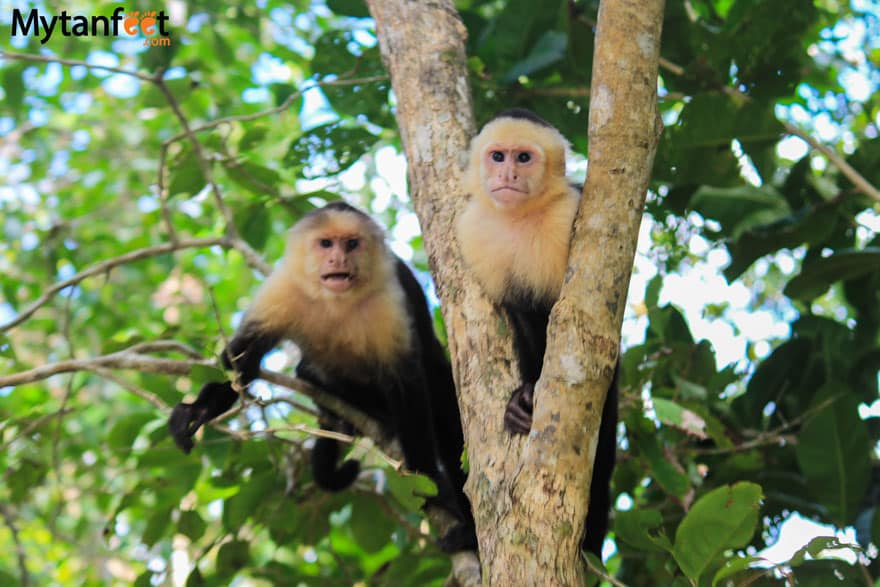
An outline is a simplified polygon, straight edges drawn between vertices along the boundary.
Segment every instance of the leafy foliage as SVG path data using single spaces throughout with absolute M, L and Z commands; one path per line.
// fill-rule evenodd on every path
M 0 547 L 0 584 L 60 584 L 225 585 L 241 577 L 272 585 L 441 585 L 450 566 L 423 531 L 419 509 L 427 480 L 397 472 L 370 447 L 353 449 L 373 466 L 354 489 L 334 496 L 315 489 L 307 464 L 308 435 L 315 424 L 306 396 L 273 385 L 259 388 L 262 400 L 206 431 L 191 456 L 175 450 L 165 429 L 168 407 L 219 374 L 214 359 L 260 278 L 260 259 L 278 259 L 286 227 L 317 204 L 343 196 L 371 208 L 393 229 L 408 213 L 406 195 L 390 189 L 381 157 L 399 148 L 392 97 L 365 4 L 359 0 L 268 2 L 250 5 L 187 4 L 185 18 L 171 23 L 171 47 L 144 47 L 141 39 L 12 37 L 2 61 L 0 192 L 0 381 L 31 373 L 0 388 Z M 880 244 L 877 203 L 825 153 L 793 145 L 792 132 L 819 138 L 875 188 L 880 182 L 879 13 L 862 2 L 779 0 L 695 0 L 666 3 L 659 99 L 666 128 L 656 159 L 648 210 L 653 278 L 631 301 L 645 333 L 624 347 L 621 450 L 614 480 L 613 553 L 605 564 L 626 585 L 783 584 L 863 584 L 880 573 L 868 547 L 880 543 L 880 484 L 875 453 L 880 427 L 862 408 L 877 401 L 880 358 Z M 558 127 L 584 155 L 597 1 L 458 0 L 467 35 L 477 121 L 510 106 L 531 107 Z M 748 292 L 748 310 L 769 314 L 785 333 L 752 344 L 738 363 L 720 366 L 717 351 L 666 286 L 694 266 L 721 269 L 727 282 Z M 842 544 L 828 531 L 779 565 L 769 565 L 760 552 L 794 513 L 837 528 L 854 527 L 860 546 Z M 736 332 L 749 326 L 721 303 L 703 312 Z M 79 3 L 82 14 L 105 14 L 103 4 Z M 707 265 L 708 251 L 724 252 L 725 266 Z M 860 30 L 864 44 L 856 49 L 840 41 Z M 423 257 L 419 237 L 412 239 L 417 265 Z M 853 91 L 856 77 L 871 91 Z M 137 257 L 101 265 L 138 250 Z M 30 370 L 68 365 L 55 373 Z

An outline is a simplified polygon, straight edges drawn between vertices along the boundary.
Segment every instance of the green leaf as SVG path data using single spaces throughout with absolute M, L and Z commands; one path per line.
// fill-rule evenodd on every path
M 267 206 L 262 203 L 257 203 L 249 206 L 235 215 L 235 221 L 236 227 L 243 238 L 253 247 L 258 250 L 262 250 L 265 246 L 271 231 L 271 218 Z
M 768 571 L 762 568 L 754 568 L 757 564 L 766 562 L 764 558 L 749 556 L 739 556 L 726 562 L 715 574 L 712 581 L 712 586 L 715 587 L 720 584 L 725 585 L 739 585 L 742 581 L 742 576 L 738 582 L 722 582 L 726 579 L 744 572 L 752 575 L 756 574 L 760 575 Z
M 403 556 L 395 559 L 385 572 L 379 574 L 377 585 L 381 587 L 423 587 L 427 585 L 443 585 L 444 580 L 449 576 L 451 569 L 449 557 L 436 558 L 420 556 Z
M 4 474 L 6 485 L 10 492 L 10 501 L 13 503 L 20 503 L 26 499 L 30 498 L 35 488 L 41 484 L 48 471 L 48 466 L 44 462 L 35 460 L 31 458 L 23 458 L 18 468 L 6 470 Z
M 647 283 L 645 295 L 645 304 L 648 309 L 657 308 L 659 305 L 659 297 L 663 284 L 663 278 L 659 273 Z
M 177 528 L 180 533 L 186 536 L 193 542 L 195 542 L 204 535 L 207 525 L 199 513 L 193 510 L 184 510 L 180 512 Z
M 528 48 L 533 46 L 544 32 L 553 29 L 563 13 L 567 10 L 567 3 L 561 0 L 553 2 L 536 2 L 529 0 L 510 0 L 503 5 L 503 9 L 497 12 L 481 37 L 479 55 L 492 70 L 506 70 L 510 64 L 518 61 L 525 55 Z
M 822 409 L 806 421 L 799 433 L 796 448 L 797 462 L 806 479 L 810 494 L 828 509 L 828 515 L 841 527 L 853 523 L 870 481 L 872 444 L 865 421 L 859 416 L 859 401 L 844 383 L 829 382 L 822 387 L 811 402 L 811 409 Z
M 280 174 L 276 171 L 267 167 L 246 160 L 244 161 L 227 161 L 224 163 L 227 174 L 231 180 L 240 186 L 257 195 L 272 195 L 277 194 L 277 187 L 281 180 Z
M 147 525 L 141 537 L 141 541 L 148 547 L 151 547 L 159 541 L 163 536 L 171 521 L 171 507 L 166 507 L 153 511 L 147 522 Z
M 331 500 L 326 493 L 305 503 L 283 503 L 274 510 L 268 520 L 271 534 L 276 541 L 283 542 L 293 541 L 308 544 L 318 544 L 330 531 L 330 525 L 329 518 L 331 513 L 345 504 L 349 498 L 343 493 L 333 495 Z
M 827 257 L 819 258 L 804 264 L 800 273 L 788 282 L 784 289 L 784 293 L 789 297 L 806 301 L 811 300 L 821 295 L 834 283 L 838 281 L 854 279 L 880 270 L 880 247 L 868 247 L 861 250 L 841 250 Z
M 809 375 L 808 367 L 814 352 L 813 343 L 805 338 L 793 338 L 780 345 L 765 359 L 760 363 L 748 383 L 747 392 L 736 398 L 733 405 L 742 422 L 748 426 L 759 428 L 765 408 L 770 402 L 779 402 L 780 390 L 798 390 L 798 395 L 809 397 L 808 390 L 813 389 L 822 383 L 805 378 Z
M 350 16 L 360 18 L 369 18 L 370 14 L 364 1 L 362 0 L 327 0 L 327 7 L 335 13 L 341 15 Z
M 865 581 L 864 568 L 857 564 L 853 565 L 844 560 L 827 559 L 807 561 L 792 570 L 795 585 L 799 587 L 821 587 L 838 586 L 842 587 L 860 585 L 871 585 Z
M 12 343 L 10 339 L 5 334 L 0 334 L 0 357 L 3 357 L 14 360 L 16 357 Z
M 672 401 L 657 397 L 653 397 L 652 401 L 657 418 L 663 424 L 677 428 L 692 436 L 702 439 L 707 438 L 706 428 L 706 424 L 705 420 L 695 413 Z
M 186 100 L 197 86 L 190 77 L 183 77 L 182 78 L 170 79 L 165 79 L 165 85 L 178 103 Z M 142 103 L 144 107 L 153 108 L 164 108 L 168 107 L 168 100 L 164 93 L 157 88 L 154 84 L 145 84 L 140 94 Z M 148 53 L 162 53 L 166 51 L 151 51 Z M 169 116 L 171 111 L 168 110 Z
M 156 414 L 149 412 L 133 412 L 118 419 L 109 432 L 107 438 L 107 443 L 110 449 L 116 454 L 123 457 L 128 455 L 134 442 L 145 424 L 155 419 Z
M 194 384 L 200 387 L 208 382 L 221 381 L 225 381 L 227 378 L 224 371 L 215 367 L 203 365 L 194 365 L 190 370 L 190 378 Z
M 568 38 L 567 33 L 551 30 L 546 32 L 539 38 L 526 58 L 514 65 L 502 78 L 502 83 L 511 83 L 515 81 L 521 76 L 527 76 L 545 67 L 562 59 L 565 55 L 568 44 Z
M 238 147 L 240 151 L 250 151 L 265 140 L 270 130 L 268 126 L 264 124 L 256 123 L 247 126 L 244 133 L 238 142 Z
M 319 37 L 314 44 L 315 54 L 311 64 L 312 72 L 320 76 L 335 75 L 355 70 L 358 65 L 358 56 L 349 51 L 349 45 L 354 43 L 351 31 L 330 30 Z
M 249 546 L 247 542 L 238 540 L 234 540 L 225 543 L 221 546 L 217 554 L 216 569 L 217 574 L 221 577 L 230 578 L 250 563 Z
M 16 118 L 20 117 L 25 90 L 22 75 L 24 68 L 24 64 L 11 67 L 7 67 L 3 69 L 2 80 L 2 86 L 4 97 L 3 103 L 11 110 L 11 114 Z
M 170 197 L 182 193 L 192 195 L 196 194 L 206 185 L 206 181 L 203 175 L 197 158 L 191 148 L 185 148 L 175 159 L 170 167 L 170 175 L 168 185 L 168 192 Z
M 801 564 L 808 560 L 808 556 L 813 559 L 821 558 L 823 551 L 827 550 L 848 549 L 855 550 L 857 555 L 860 549 L 854 549 L 849 545 L 840 542 L 838 538 L 834 536 L 819 536 L 810 539 L 808 543 L 799 549 L 792 556 L 788 562 L 791 566 L 796 566 Z
M 195 567 L 192 571 L 188 576 L 184 587 L 201 587 L 207 584 L 202 574 L 198 567 Z
M 241 486 L 240 491 L 225 501 L 223 511 L 223 523 L 225 528 L 233 532 L 240 528 L 259 505 L 276 487 L 276 475 L 274 469 L 255 474 Z
M 617 512 L 614 518 L 614 530 L 616 535 L 633 546 L 641 550 L 656 551 L 672 551 L 672 545 L 663 528 L 663 518 L 661 512 L 657 510 L 644 508 Z
M 437 495 L 437 488 L 435 483 L 427 476 L 413 473 L 393 473 L 389 472 L 387 479 L 388 483 L 388 490 L 402 506 L 411 511 L 417 511 L 423 504 L 426 497 Z
M 737 187 L 721 188 L 702 186 L 692 197 L 690 206 L 704 217 L 716 220 L 722 225 L 722 233 L 737 238 L 748 229 L 773 222 L 790 215 L 790 210 L 787 201 L 774 189 L 768 186 L 756 187 L 749 185 L 742 185 Z
M 720 563 L 724 552 L 732 548 L 740 548 L 748 544 L 755 532 L 757 526 L 760 503 L 763 497 L 761 487 L 753 483 L 742 482 L 729 486 L 725 486 L 714 489 L 699 499 L 693 506 L 679 525 L 676 531 L 673 555 L 684 573 L 693 581 L 698 581 L 703 573 L 711 566 Z
M 640 436 L 639 441 L 640 449 L 651 470 L 653 477 L 667 493 L 681 498 L 690 488 L 690 482 L 686 474 L 681 471 L 665 457 L 657 438 L 653 436 Z
M 744 232 L 728 248 L 732 259 L 730 265 L 723 271 L 727 280 L 730 284 L 743 273 L 754 261 L 763 256 L 787 248 L 794 248 L 802 244 L 816 244 L 825 241 L 833 232 L 837 224 L 835 216 L 831 215 L 828 207 L 817 207 L 802 210 L 770 224 L 755 226 Z
M 317 127 L 305 133 L 292 142 L 284 158 L 284 165 L 303 169 L 310 165 L 314 168 L 305 170 L 303 175 L 308 178 L 329 174 L 335 174 L 346 169 L 354 163 L 374 145 L 379 138 L 366 130 L 358 127 L 344 127 L 337 122 Z
M 395 526 L 386 514 L 376 502 L 375 498 L 371 496 L 358 496 L 352 502 L 352 511 L 350 525 L 353 536 L 360 546 L 367 552 L 376 553 L 390 542 Z
M 212 28 L 211 31 L 211 38 L 213 42 L 214 58 L 220 63 L 232 63 L 236 61 L 235 53 L 229 43 L 217 30 Z

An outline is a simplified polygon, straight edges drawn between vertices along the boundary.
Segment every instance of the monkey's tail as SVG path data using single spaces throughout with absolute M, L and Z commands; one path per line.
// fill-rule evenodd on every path
M 349 487 L 355 480 L 360 471 L 360 466 L 358 461 L 351 459 L 345 461 L 337 468 L 340 450 L 338 441 L 328 438 L 318 437 L 312 450 L 311 458 L 313 477 L 316 484 L 323 489 L 329 491 L 341 491 Z

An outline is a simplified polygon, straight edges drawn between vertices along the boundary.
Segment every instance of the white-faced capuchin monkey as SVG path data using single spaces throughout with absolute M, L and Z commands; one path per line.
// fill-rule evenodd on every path
M 434 331 L 425 295 L 409 268 L 387 248 L 381 228 L 367 215 L 348 204 L 334 202 L 307 215 L 290 230 L 284 258 L 256 294 L 253 304 L 221 357 L 225 366 L 237 372 L 239 384 L 246 385 L 258 377 L 262 357 L 283 339 L 293 340 L 303 352 L 296 374 L 379 421 L 401 444 L 407 468 L 430 476 L 438 485 L 438 496 L 431 500 L 451 512 L 459 523 L 440 542 L 446 552 L 476 549 L 476 539 L 470 505 L 462 490 L 466 478 L 460 467 L 463 437 L 450 364 Z M 174 408 L 168 424 L 176 443 L 187 453 L 193 446 L 192 436 L 201 425 L 228 410 L 239 397 L 230 382 L 205 384 L 193 404 L 181 403 Z M 320 437 L 311 453 L 315 483 L 328 490 L 340 490 L 352 484 L 360 469 L 357 461 L 349 460 L 338 466 L 339 448 L 336 440 Z M 322 428 L 352 433 L 353 427 L 333 413 L 322 408 L 320 421 Z
M 487 123 L 471 143 L 468 165 L 463 176 L 463 186 L 470 199 L 459 219 L 457 227 L 458 237 L 464 259 L 489 297 L 507 311 L 512 324 L 522 383 L 512 394 L 505 412 L 505 427 L 512 433 L 527 434 L 531 429 L 534 385 L 541 374 L 550 311 L 559 296 L 567 267 L 572 229 L 580 198 L 580 190 L 568 181 L 565 174 L 568 142 L 553 126 L 529 110 L 516 108 L 504 111 Z M 603 411 L 590 494 L 590 500 L 583 547 L 601 557 L 601 549 L 607 530 L 610 505 L 610 481 L 615 461 L 617 412 L 617 374 L 616 370 Z

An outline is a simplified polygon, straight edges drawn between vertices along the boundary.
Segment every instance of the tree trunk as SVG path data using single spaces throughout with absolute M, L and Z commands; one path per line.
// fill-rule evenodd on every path
M 621 327 L 648 183 L 662 127 L 657 111 L 657 75 L 664 0 L 605 0 L 600 4 L 591 87 L 588 172 L 574 232 L 566 282 L 551 315 L 547 348 L 540 382 L 537 386 L 532 431 L 525 443 L 513 481 L 512 494 L 518 509 L 500 522 L 500 552 L 512 553 L 490 578 L 490 584 L 511 584 L 519 577 L 541 578 L 542 585 L 578 585 L 583 581 L 579 552 L 602 410 L 618 356 Z
M 570 260 L 570 273 L 560 301 L 553 312 L 542 380 L 539 384 L 533 432 L 528 438 L 513 437 L 503 430 L 503 412 L 508 397 L 519 383 L 507 322 L 485 298 L 478 284 L 464 271 L 453 226 L 467 196 L 460 191 L 459 177 L 474 126 L 464 47 L 466 32 L 451 1 L 367 0 L 375 20 L 380 48 L 398 103 L 397 118 L 407 160 L 410 193 L 421 224 L 429 260 L 443 308 L 461 408 L 470 469 L 467 489 L 476 519 L 484 581 L 490 585 L 570 585 L 582 582 L 583 572 L 578 546 L 586 515 L 589 483 L 603 402 L 617 356 L 621 322 L 649 174 L 657 142 L 656 81 L 663 0 L 605 0 L 600 10 L 590 120 L 590 166 Z

